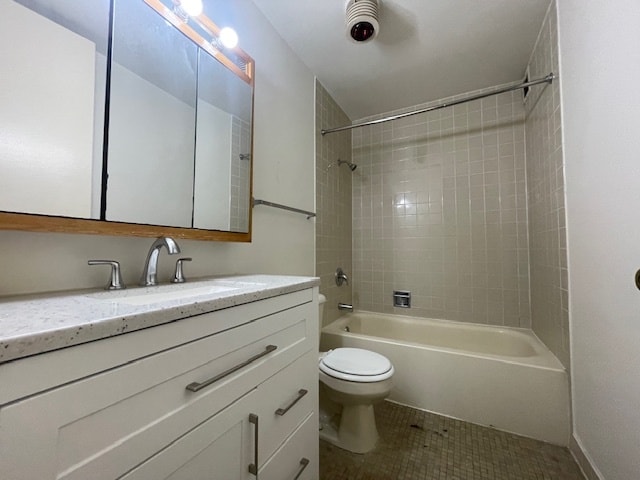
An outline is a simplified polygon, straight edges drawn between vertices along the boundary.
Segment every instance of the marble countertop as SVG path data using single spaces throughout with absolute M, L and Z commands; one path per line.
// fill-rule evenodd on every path
M 183 284 L 133 288 L 116 291 L 90 290 L 0 298 L 0 363 L 32 355 L 92 341 L 226 308 L 301 290 L 319 285 L 320 281 L 315 277 L 268 275 L 242 275 L 196 279 Z

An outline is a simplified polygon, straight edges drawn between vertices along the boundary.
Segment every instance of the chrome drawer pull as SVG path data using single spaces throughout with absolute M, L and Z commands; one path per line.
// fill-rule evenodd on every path
M 265 356 L 277 349 L 278 347 L 274 345 L 268 345 L 264 351 L 233 367 L 201 383 L 193 382 L 186 386 L 186 389 L 192 392 L 197 392 L 202 389 L 241 369 L 264 356 Z
M 256 477 L 256 480 L 258 480 L 258 459 L 259 437 L 259 419 L 258 415 L 254 414 L 249 414 L 249 422 L 254 424 L 254 463 L 250 464 L 248 468 L 249 473 L 250 473 Z
M 296 398 L 285 408 L 278 408 L 275 412 L 276 415 L 283 416 L 299 401 L 309 392 L 305 389 L 300 389 Z
M 300 459 L 300 463 L 301 467 L 296 475 L 293 480 L 298 480 L 298 479 L 302 474 L 310 462 L 309 459 L 305 458 Z

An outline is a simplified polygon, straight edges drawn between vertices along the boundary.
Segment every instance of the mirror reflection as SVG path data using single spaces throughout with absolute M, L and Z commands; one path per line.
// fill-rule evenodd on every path
M 0 97 L 0 211 L 123 222 L 139 224 L 241 232 L 249 232 L 251 176 L 252 85 L 221 64 L 141 0 L 95 0 L 89 3 L 72 0 L 1 0 L 0 5 L 0 59 L 3 63 Z M 108 59 L 110 8 L 113 12 L 111 59 Z M 30 40 L 17 41 L 28 30 Z
M 192 208 L 194 176 L 196 76 L 198 50 L 195 44 L 175 28 L 168 27 L 163 18 L 141 1 L 117 0 L 115 4 L 111 72 L 109 135 L 107 162 L 108 175 L 106 201 L 106 220 L 186 227 L 192 227 Z
M 14 212 L 87 218 L 99 218 L 102 153 L 109 15 L 109 0 L 79 2 L 72 0 L 24 0 L 18 1 L 3 0 L 0 4 L 0 71 L 0 210 Z
M 199 53 L 196 146 L 194 208 L 194 227 L 201 228 L 237 231 L 247 231 L 250 190 L 251 135 L 251 116 L 252 112 L 251 87 L 243 82 L 239 82 L 236 76 L 201 49 Z

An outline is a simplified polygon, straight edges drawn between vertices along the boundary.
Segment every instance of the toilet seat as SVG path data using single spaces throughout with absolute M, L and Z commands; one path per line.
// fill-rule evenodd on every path
M 319 366 L 320 370 L 331 377 L 348 381 L 362 383 L 377 382 L 392 378 L 394 369 L 390 361 L 384 356 L 374 352 L 362 349 L 354 348 L 338 348 L 328 352 L 320 359 Z

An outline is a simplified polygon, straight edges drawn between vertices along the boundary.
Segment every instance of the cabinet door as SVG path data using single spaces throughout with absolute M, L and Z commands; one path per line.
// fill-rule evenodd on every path
M 260 417 L 259 457 L 261 461 L 268 459 L 286 440 L 289 435 L 301 424 L 310 413 L 318 409 L 318 351 L 314 348 L 262 384 L 257 387 L 260 401 L 256 411 Z
M 249 465 L 254 462 L 255 427 L 250 421 L 250 408 L 258 402 L 255 389 L 230 406 L 163 449 L 144 463 L 120 478 L 122 480 L 244 480 L 256 478 L 249 472 Z
M 319 460 L 318 419 L 316 415 L 312 413 L 305 420 L 290 436 L 287 440 L 261 467 L 259 471 L 259 480 L 317 480 L 319 473 Z

